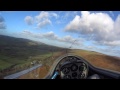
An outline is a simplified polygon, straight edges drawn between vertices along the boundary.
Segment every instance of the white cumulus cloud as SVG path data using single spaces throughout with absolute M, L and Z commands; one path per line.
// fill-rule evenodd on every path
M 59 15 L 55 13 L 51 13 L 51 16 L 55 17 L 56 19 L 59 18 Z
M 48 19 L 49 15 L 49 13 L 44 11 L 42 11 L 39 15 L 35 16 L 36 21 L 38 22 L 45 19 Z
M 49 19 L 46 19 L 42 21 L 37 24 L 37 27 L 40 28 L 41 28 L 52 23 L 51 22 Z
M 58 40 L 58 36 L 52 31 L 48 32 L 43 34 L 43 35 L 45 38 L 54 40 Z
M 40 11 L 40 14 L 36 16 L 35 15 L 35 20 L 37 24 L 37 28 L 39 28 L 39 29 L 46 26 L 47 25 L 52 24 L 52 21 L 49 19 L 52 17 L 58 18 L 60 16 L 58 14 L 51 12 L 42 11 L 41 13 Z
M 26 16 L 24 20 L 28 25 L 32 25 L 35 21 L 35 24 L 38 26 L 34 28 L 39 29 L 40 29 L 50 24 L 52 24 L 52 23 L 51 19 L 50 21 L 51 17 L 55 17 L 56 19 L 59 18 L 59 15 L 53 12 L 41 11 L 40 14 L 35 16 L 36 17 Z
M 58 35 L 57 35 L 52 31 L 44 33 L 35 33 L 28 30 L 24 30 L 21 34 L 27 36 L 40 39 L 43 38 L 45 38 L 51 40 L 55 40 L 61 42 L 65 42 L 71 44 L 75 44 L 73 45 L 77 44 L 75 45 L 80 45 L 79 41 L 80 39 L 73 38 L 72 36 L 68 35 L 67 35 L 63 37 L 58 37 Z
M 107 45 L 111 45 L 115 44 L 116 45 L 120 45 L 120 35 L 119 37 L 120 33 L 120 17 L 119 15 L 115 21 L 106 13 L 91 13 L 87 11 L 82 11 L 80 16 L 78 15 L 76 15 L 74 19 L 67 24 L 64 30 L 64 31 L 69 32 L 78 33 L 85 36 L 86 40 L 87 39 L 92 35 L 92 39 L 91 37 L 92 40 L 97 42 L 99 43 L 103 43 Z
M 25 21 L 28 25 L 32 25 L 33 23 L 33 18 L 30 16 L 26 16 L 24 20 L 25 20 Z

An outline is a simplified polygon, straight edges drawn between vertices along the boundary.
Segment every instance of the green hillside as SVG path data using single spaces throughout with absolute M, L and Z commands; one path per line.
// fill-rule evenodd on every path
M 31 40 L 19 38 L 15 38 L 13 37 L 0 35 L 0 78 L 7 75 L 23 70 L 29 68 L 31 64 L 31 62 L 36 61 L 41 63 L 42 64 L 43 64 L 42 68 L 39 68 L 38 71 L 42 76 L 38 77 L 41 78 L 45 76 L 49 70 L 50 66 L 53 64 L 54 60 L 60 56 L 66 53 L 66 50 L 67 49 L 58 47 L 45 44 L 40 42 L 36 42 Z M 67 51 L 70 53 L 72 53 L 80 56 L 84 58 L 90 62 L 92 64 L 98 67 L 104 68 L 117 71 L 120 71 L 120 58 L 106 55 L 104 54 L 93 51 L 90 51 L 78 49 L 72 49 Z M 32 78 L 27 76 L 28 74 L 24 75 L 26 76 L 22 76 L 23 78 L 25 77 Z
M 52 52 L 60 52 L 64 50 L 65 49 L 53 46 L 47 45 L 43 43 L 33 41 L 26 39 L 19 38 L 15 38 L 13 37 L 0 35 L 0 70 L 2 70 L 12 67 L 20 65 L 27 63 L 28 63 L 37 59 L 38 60 L 43 60 L 43 59 L 52 55 Z

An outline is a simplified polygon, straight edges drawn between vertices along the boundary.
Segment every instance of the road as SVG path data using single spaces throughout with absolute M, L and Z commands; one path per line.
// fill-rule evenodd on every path
M 23 75 L 37 68 L 42 66 L 42 64 L 40 64 L 35 66 L 34 66 L 30 68 L 17 73 L 9 75 L 4 77 L 4 79 L 15 79 L 22 75 Z

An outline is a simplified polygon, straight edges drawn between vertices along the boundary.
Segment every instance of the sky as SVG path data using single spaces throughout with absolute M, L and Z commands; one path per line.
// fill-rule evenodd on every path
M 100 52 L 106 54 L 120 57 L 120 11 L 0 11 L 0 34 L 2 35 L 6 35 L 16 37 L 25 38 L 37 41 L 56 46 L 68 48 L 71 46 L 71 48 L 78 49 L 82 49 Z

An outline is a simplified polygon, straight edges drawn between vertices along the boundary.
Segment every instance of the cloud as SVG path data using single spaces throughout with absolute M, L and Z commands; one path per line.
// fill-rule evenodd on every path
M 32 25 L 33 23 L 33 18 L 30 16 L 26 16 L 24 20 L 25 20 L 25 21 L 28 25 Z
M 55 17 L 56 19 L 59 18 L 59 15 L 55 13 L 51 13 L 51 16 Z
M 78 44 L 78 40 L 73 38 L 72 36 L 68 35 L 65 36 L 59 39 L 59 41 L 70 43 L 73 44 L 71 43 Z
M 119 41 L 120 39 L 120 28 L 119 30 L 120 26 L 120 14 L 115 21 L 106 13 L 91 13 L 87 11 L 82 11 L 81 14 L 81 16 L 77 15 L 75 17 L 72 21 L 69 21 L 71 22 L 67 24 L 64 30 L 64 31 L 69 32 L 77 33 L 83 36 L 84 36 L 84 38 L 88 39 L 92 36 L 91 40 L 92 40 L 98 43 L 103 43 L 107 45 L 120 45 Z
M 58 41 L 59 42 L 63 42 L 73 44 L 79 45 L 82 43 L 79 43 L 80 38 L 79 40 L 72 37 L 73 36 L 67 35 L 63 37 L 58 37 L 58 35 L 57 35 L 52 31 L 44 33 L 34 33 L 28 30 L 24 30 L 21 34 L 25 36 L 35 38 L 40 39 L 44 38 L 45 39 Z
M 99 45 L 103 45 L 112 46 L 116 47 L 114 46 L 120 47 L 120 40 L 116 40 L 114 41 L 104 41 L 94 42 L 94 44 Z
M 22 33 L 22 34 L 29 35 L 34 34 L 28 30 L 24 30 Z
M 44 38 L 55 40 L 61 42 L 71 43 L 72 44 L 73 43 L 78 45 L 79 44 L 78 40 L 69 35 L 67 35 L 63 37 L 58 37 L 58 35 L 57 35 L 52 31 L 45 33 L 43 35 Z
M 58 36 L 53 33 L 55 32 L 51 31 L 50 32 L 44 33 L 43 36 L 48 39 L 57 40 L 58 40 Z
M 46 19 L 42 21 L 37 24 L 37 27 L 40 28 L 41 28 L 52 23 L 51 22 L 49 19 Z
M 36 21 L 38 22 L 45 19 L 48 19 L 49 15 L 49 13 L 44 11 L 42 11 L 39 15 L 35 16 Z
M 58 16 L 59 18 L 60 19 L 56 20 L 56 24 L 66 24 L 68 21 L 69 20 L 73 18 L 74 18 L 74 16 L 78 14 L 78 11 L 59 11 L 58 13 L 62 16 Z
M 6 26 L 4 22 L 6 21 L 4 19 L 1 15 L 0 17 L 0 29 L 6 29 Z
M 58 14 L 50 12 L 42 11 L 39 15 L 35 16 L 35 20 L 37 24 L 37 28 L 39 29 L 46 26 L 47 25 L 52 24 L 52 21 L 49 19 L 52 17 L 58 18 L 60 16 Z
M 55 32 L 52 31 L 44 33 L 35 33 L 28 30 L 24 30 L 21 34 L 27 36 L 29 36 L 35 38 L 39 38 L 37 39 L 44 38 L 49 39 L 52 40 L 50 39 L 54 40 L 58 40 L 58 36 L 53 33 Z
M 55 17 L 56 19 L 59 18 L 59 15 L 55 13 L 51 12 L 41 11 L 40 14 L 35 16 L 36 17 L 26 16 L 24 20 L 28 25 L 32 25 L 35 21 L 35 24 L 38 26 L 34 28 L 39 29 L 40 29 L 50 24 L 52 24 L 52 21 L 50 19 L 51 17 Z
M 37 22 L 48 19 L 51 17 L 59 18 L 58 17 L 60 16 L 58 14 L 51 12 L 41 11 L 39 15 L 35 16 L 35 18 Z
M 43 38 L 43 35 L 41 33 L 37 33 L 37 34 L 32 32 L 28 30 L 25 30 L 20 33 L 26 37 L 39 38 Z
M 113 56 L 116 56 L 120 57 L 119 53 L 120 51 L 119 49 L 114 49 L 112 48 L 111 50 L 111 47 L 103 48 L 98 48 L 96 46 L 94 50 L 102 53 L 105 54 Z
M 114 30 L 115 34 L 119 35 L 120 33 L 120 16 L 119 14 L 115 21 L 114 26 Z M 120 39 L 120 38 L 119 37 L 119 39 Z

